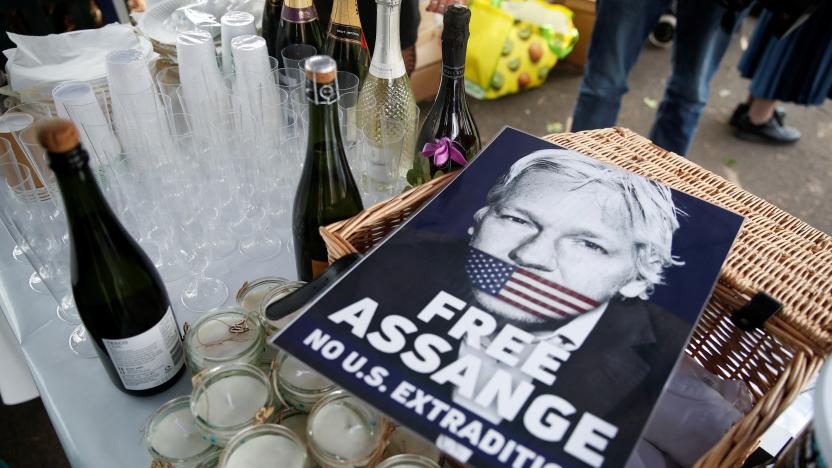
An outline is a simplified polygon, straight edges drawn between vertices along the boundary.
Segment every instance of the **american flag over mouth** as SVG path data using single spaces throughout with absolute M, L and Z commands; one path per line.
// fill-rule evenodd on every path
M 500 260 L 475 248 L 470 247 L 466 268 L 466 272 L 475 287 L 513 306 L 538 317 L 560 319 L 574 317 L 597 308 L 600 304 L 594 300 L 515 265 Z

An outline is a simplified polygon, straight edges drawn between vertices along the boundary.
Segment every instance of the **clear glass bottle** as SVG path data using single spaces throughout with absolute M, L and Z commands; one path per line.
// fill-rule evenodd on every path
M 396 179 L 392 183 L 397 187 L 403 187 L 409 171 L 414 170 L 414 163 L 418 164 L 417 170 L 428 171 L 429 167 L 426 161 L 415 160 L 413 151 L 415 131 L 418 118 L 418 110 L 410 81 L 407 75 L 401 51 L 399 23 L 400 19 L 401 0 L 377 0 L 377 29 L 375 47 L 371 62 L 370 69 L 359 93 L 359 125 L 365 135 L 370 151 L 382 151 L 393 127 L 398 126 L 395 122 L 400 121 L 404 126 L 404 139 L 398 161 L 394 162 L 393 167 L 397 166 Z M 387 190 L 388 181 L 374 172 L 371 164 L 367 176 L 372 190 Z M 369 154 L 368 159 L 372 161 L 374 156 Z

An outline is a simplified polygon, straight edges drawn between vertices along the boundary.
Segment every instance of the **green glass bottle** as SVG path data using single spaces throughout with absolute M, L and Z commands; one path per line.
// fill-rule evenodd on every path
M 280 51 L 276 49 L 277 33 L 282 13 L 283 0 L 265 0 L 263 13 L 262 26 L 262 35 L 266 42 L 269 56 L 277 58 L 280 57 Z
M 151 261 L 118 220 L 103 196 L 90 169 L 88 154 L 80 146 L 78 132 L 70 121 L 56 119 L 42 123 L 38 130 L 39 141 L 47 150 L 49 165 L 55 174 L 64 203 L 71 244 L 71 278 L 72 290 L 80 317 L 110 378 L 116 387 L 128 394 L 141 396 L 156 394 L 172 386 L 184 372 L 184 357 L 181 336 L 164 284 Z
M 370 62 L 370 55 L 359 17 L 357 0 L 335 0 L 327 35 L 324 53 L 334 58 L 340 71 L 345 71 L 355 74 L 362 82 L 369 68 Z
M 284 48 L 293 44 L 305 44 L 313 46 L 319 52 L 323 51 L 324 40 L 316 8 L 312 0 L 284 0 L 281 11 L 281 16 L 275 36 L 273 50 L 281 66 L 285 66 L 281 54 Z
M 354 216 L 363 209 L 361 196 L 349 167 L 341 138 L 338 114 L 336 79 L 337 71 L 336 63 L 331 57 L 319 55 L 308 59 L 304 63 L 307 78 L 306 89 L 309 106 L 307 153 L 293 207 L 293 233 L 298 276 L 300 280 L 309 281 L 317 277 L 327 267 L 327 253 L 324 242 L 319 233 L 319 227 Z

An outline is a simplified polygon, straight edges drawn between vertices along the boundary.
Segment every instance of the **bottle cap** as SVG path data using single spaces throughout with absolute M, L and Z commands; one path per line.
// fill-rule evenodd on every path
M 467 6 L 459 4 L 455 4 L 446 8 L 444 15 L 443 22 L 445 31 L 453 30 L 452 32 L 460 31 L 461 32 L 467 32 L 471 16 L 471 11 Z
M 77 147 L 80 142 L 80 136 L 75 126 L 71 121 L 63 119 L 50 119 L 37 124 L 36 134 L 39 142 L 49 153 L 65 153 Z
M 317 55 L 304 60 L 304 68 L 308 79 L 312 82 L 319 84 L 326 84 L 335 81 L 337 76 L 337 66 L 335 60 L 328 56 L 324 55 Z

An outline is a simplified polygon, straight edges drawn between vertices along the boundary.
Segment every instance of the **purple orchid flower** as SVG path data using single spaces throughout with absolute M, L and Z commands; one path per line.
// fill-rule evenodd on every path
M 444 165 L 449 159 L 460 164 L 460 165 L 465 166 L 467 162 L 463 154 L 456 147 L 451 139 L 447 137 L 435 139 L 435 143 L 426 143 L 420 153 L 427 158 L 433 157 L 433 162 L 435 166 L 440 167 Z

